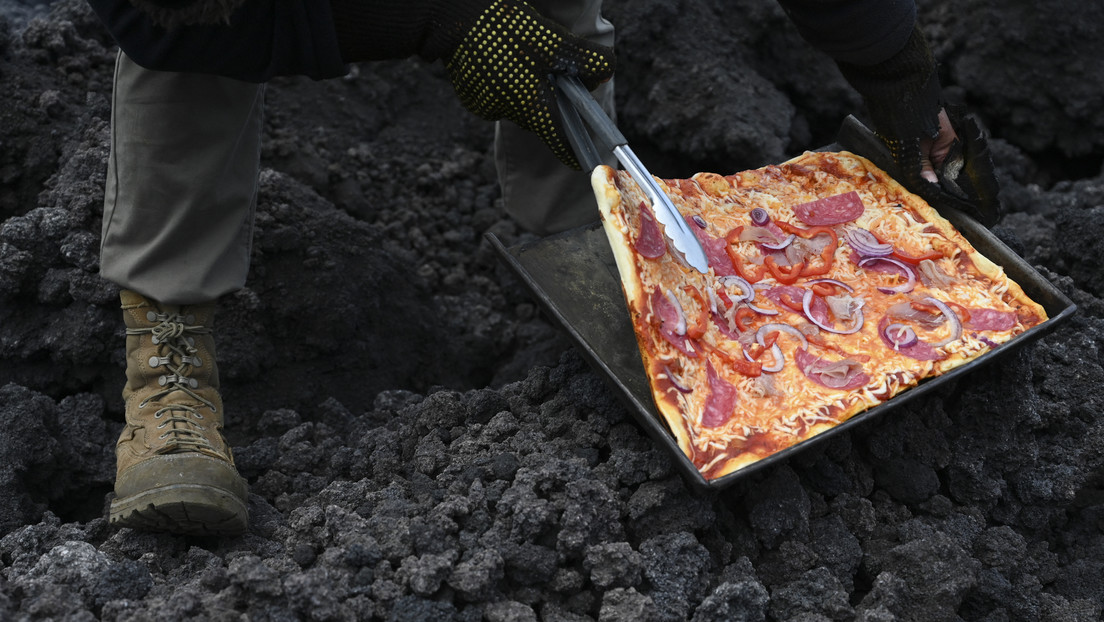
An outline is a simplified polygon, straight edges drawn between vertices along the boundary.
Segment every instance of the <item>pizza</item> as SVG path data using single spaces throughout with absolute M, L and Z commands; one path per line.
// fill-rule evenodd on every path
M 868 160 L 847 152 L 808 152 L 784 163 L 728 175 L 700 172 L 689 179 L 657 180 L 699 239 L 710 263 L 707 275 L 694 270 L 668 243 L 644 194 L 627 173 L 603 166 L 593 170 L 592 181 L 656 407 L 687 456 L 707 480 L 723 476 L 821 433 L 923 381 L 974 359 L 1047 319 L 1045 310 L 922 199 L 908 191 Z

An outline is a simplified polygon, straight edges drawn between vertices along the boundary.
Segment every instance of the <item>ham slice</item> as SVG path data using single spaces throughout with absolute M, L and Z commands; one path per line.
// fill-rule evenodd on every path
M 838 361 L 830 361 L 814 355 L 803 349 L 797 349 L 794 356 L 795 362 L 808 379 L 828 388 L 843 390 L 854 390 L 864 386 L 870 382 L 870 376 L 863 371 L 861 364 L 857 361 L 849 359 Z

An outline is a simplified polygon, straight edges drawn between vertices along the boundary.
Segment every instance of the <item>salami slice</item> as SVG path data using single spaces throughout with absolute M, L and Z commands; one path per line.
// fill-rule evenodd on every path
M 710 393 L 705 403 L 702 418 L 702 425 L 709 428 L 714 428 L 724 424 L 731 417 L 735 406 L 738 393 L 736 387 L 726 381 L 718 375 L 712 364 L 707 363 L 707 382 Z
M 697 358 L 697 353 L 690 339 L 685 333 L 680 335 L 677 328 L 680 323 L 680 312 L 666 294 L 656 287 L 649 298 L 652 310 L 659 322 L 659 331 L 663 338 L 685 355 L 691 358 Z
M 739 333 L 735 331 L 730 326 L 727 318 L 715 312 L 711 312 L 710 317 L 720 332 L 727 338 L 735 341 L 739 339 L 740 337 Z
M 666 242 L 652 211 L 645 201 L 640 201 L 640 227 L 636 238 L 633 244 L 637 253 L 646 258 L 653 259 L 661 257 L 666 253 Z
M 1012 329 L 1016 324 L 1017 319 L 1014 312 L 1006 312 L 993 309 L 971 309 L 969 319 L 964 323 L 965 327 L 974 330 L 1007 331 Z
M 708 263 L 717 276 L 732 276 L 738 274 L 726 250 L 727 244 L 726 240 L 713 236 L 699 226 L 691 224 L 691 229 L 701 244 L 706 255 Z
M 806 224 L 812 226 L 826 226 L 844 223 L 857 219 L 864 213 L 865 209 L 861 199 L 855 190 L 847 193 L 836 195 L 797 205 L 793 209 L 797 217 Z

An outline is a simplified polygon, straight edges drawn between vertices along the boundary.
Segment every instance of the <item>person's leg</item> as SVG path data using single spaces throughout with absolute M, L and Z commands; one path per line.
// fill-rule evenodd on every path
M 263 86 L 213 76 L 149 71 L 120 54 L 116 69 L 112 103 L 112 133 L 105 198 L 101 267 L 102 275 L 123 287 L 121 300 L 126 328 L 126 423 L 116 446 L 117 474 L 109 521 L 116 526 L 205 535 L 241 533 L 247 526 L 247 484 L 237 473 L 230 449 L 222 435 L 223 413 L 212 329 L 216 298 L 241 287 L 248 269 L 259 162 Z
M 152 71 L 140 67 L 121 52 L 117 62 L 113 97 L 111 147 L 105 196 L 101 252 L 101 274 L 111 281 L 164 303 L 181 304 L 208 302 L 243 286 L 249 266 L 262 126 L 263 85 L 207 75 Z
M 538 137 L 507 121 L 496 123 L 495 148 L 496 168 L 506 212 L 525 229 L 542 235 L 566 230 L 598 220 L 599 216 L 590 181 L 590 171 L 575 171 L 562 164 Z M 600 13 L 601 0 L 535 0 L 530 3 L 545 15 L 568 27 L 574 33 L 606 46 L 614 45 L 614 28 Z M 609 115 L 614 118 L 614 81 L 610 80 L 595 90 L 594 95 Z M 606 164 L 616 165 L 616 159 L 609 155 Z

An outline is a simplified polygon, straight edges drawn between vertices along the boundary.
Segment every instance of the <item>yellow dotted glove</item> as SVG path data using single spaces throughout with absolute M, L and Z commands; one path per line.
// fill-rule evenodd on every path
M 592 43 L 573 35 L 561 26 L 542 16 L 528 4 L 515 0 L 495 0 L 475 21 L 445 63 L 453 85 L 463 105 L 472 112 L 489 120 L 507 119 L 537 134 L 561 161 L 574 168 L 580 168 L 566 139 L 549 76 L 556 73 L 578 76 L 586 87 L 593 89 L 614 74 L 614 57 L 612 49 Z

